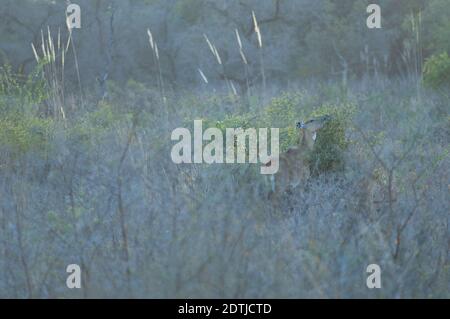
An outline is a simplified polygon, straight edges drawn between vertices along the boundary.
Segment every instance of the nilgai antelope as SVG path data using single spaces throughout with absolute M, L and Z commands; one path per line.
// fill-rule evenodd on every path
M 281 195 L 290 189 L 294 188 L 307 180 L 310 176 L 309 164 L 307 158 L 309 154 L 313 149 L 317 137 L 317 133 L 332 117 L 328 115 L 324 116 L 312 119 L 306 122 L 298 122 L 296 126 L 299 130 L 300 137 L 298 145 L 289 149 L 285 152 L 279 155 L 279 169 L 277 173 L 271 176 L 271 185 L 272 189 L 269 195 L 269 199 L 276 195 Z M 274 157 L 266 165 L 272 165 L 271 161 L 276 160 Z

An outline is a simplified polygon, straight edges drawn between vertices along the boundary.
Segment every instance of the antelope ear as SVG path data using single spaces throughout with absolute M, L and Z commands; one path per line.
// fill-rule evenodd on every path
M 312 139 L 315 141 L 317 137 L 317 132 L 314 132 L 312 136 Z

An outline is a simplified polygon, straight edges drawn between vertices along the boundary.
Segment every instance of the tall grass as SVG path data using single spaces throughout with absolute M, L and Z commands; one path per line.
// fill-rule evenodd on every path
M 232 81 L 229 80 L 227 75 L 226 72 L 225 66 L 223 62 L 219 52 L 217 48 L 210 40 L 206 34 L 203 35 L 203 36 L 212 54 L 215 59 L 217 64 L 220 69 L 219 73 L 221 78 L 225 81 L 228 92 L 232 94 L 233 95 L 237 95 L 237 92 Z
M 445 134 L 446 119 L 433 117 L 431 110 L 438 107 L 433 99 L 423 99 L 423 107 L 418 109 L 411 102 L 415 88 L 414 81 L 400 87 L 393 80 L 385 91 L 378 87 L 380 98 L 373 98 L 373 89 L 365 91 L 350 85 L 348 100 L 358 105 L 354 121 L 364 131 L 367 141 L 348 124 L 345 132 L 351 142 L 345 154 L 345 170 L 340 173 L 323 174 L 311 179 L 304 189 L 294 188 L 283 205 L 273 205 L 266 197 L 267 184 L 256 167 L 244 165 L 193 165 L 177 166 L 168 160 L 172 144 L 162 127 L 166 114 L 153 112 L 155 103 L 142 98 L 134 102 L 145 101 L 138 121 L 132 121 L 121 103 L 93 111 L 88 109 L 80 118 L 68 117 L 76 130 L 58 132 L 47 155 L 50 164 L 46 177 L 44 169 L 32 170 L 37 165 L 44 165 L 44 161 L 33 152 L 14 163 L 21 169 L 0 169 L 0 222 L 4 229 L 0 234 L 1 257 L 0 262 L 0 297 L 74 298 L 78 297 L 233 298 L 411 298 L 448 297 L 447 229 L 449 164 L 447 135 L 440 139 L 437 134 Z M 340 110 L 340 96 L 334 86 L 327 87 L 315 82 L 315 87 L 293 92 L 291 100 L 280 96 L 267 107 L 255 109 L 257 118 L 229 117 L 221 106 L 227 101 L 216 95 L 210 98 L 182 96 L 170 102 L 179 106 L 180 119 L 171 118 L 170 127 L 182 127 L 198 114 L 220 124 L 247 123 L 252 126 L 285 124 L 281 139 L 287 139 L 291 125 L 315 111 L 318 105 L 335 105 Z M 375 155 L 393 171 L 397 199 L 391 203 L 382 197 L 375 210 L 366 210 L 368 197 L 360 182 L 379 165 Z M 82 290 L 67 290 L 65 267 L 70 263 L 80 263 L 86 275 Z M 375 291 L 367 289 L 364 275 L 367 264 L 376 263 L 382 267 L 383 289 Z M 378 111 L 386 114 L 384 122 L 374 121 Z M 149 92 L 137 90 L 120 94 L 137 94 L 146 97 Z M 389 181 L 381 179 L 381 187 L 387 190 Z M 17 239 L 18 225 L 22 231 L 20 245 Z M 23 270 L 22 257 L 27 263 L 28 273 Z
M 66 50 L 66 52 L 71 44 L 72 49 L 75 66 L 75 69 L 78 83 L 79 91 L 79 96 L 83 109 L 85 106 L 84 101 L 84 97 L 81 79 L 80 71 L 77 52 L 75 44 L 73 38 L 73 31 L 71 25 L 70 26 L 69 16 L 67 16 L 66 19 L 66 23 L 69 34 L 69 37 L 67 43 Z
M 65 109 L 65 84 L 64 86 L 65 60 L 66 52 L 70 44 L 70 34 L 67 40 L 67 45 L 63 46 L 61 42 L 61 34 L 59 29 L 58 31 L 56 48 L 49 26 L 47 29 L 47 37 L 44 37 L 44 33 L 41 29 L 41 55 L 39 55 L 38 51 L 33 43 L 31 45 L 34 56 L 39 68 L 42 68 L 42 73 L 47 85 L 49 96 L 49 100 L 52 109 L 51 114 L 57 119 L 60 115 L 64 120 L 66 118 Z
M 58 31 L 56 42 L 49 29 L 41 34 L 41 46 L 31 45 L 34 57 L 42 69 L 49 91 L 53 114 L 71 124 L 68 130 L 54 130 L 44 153 L 31 147 L 8 165 L 0 164 L 0 297 L 85 298 L 113 297 L 196 298 L 402 298 L 449 298 L 448 235 L 448 181 L 450 177 L 448 117 L 435 116 L 435 110 L 449 103 L 448 97 L 413 99 L 418 84 L 412 78 L 400 83 L 386 79 L 387 87 L 360 88 L 350 82 L 343 92 L 337 83 L 312 83 L 308 87 L 286 93 L 252 109 L 255 114 L 229 114 L 229 98 L 216 93 L 206 97 L 195 92 L 172 96 L 165 90 L 158 46 L 151 32 L 147 31 L 161 97 L 159 104 L 166 112 L 155 112 L 155 104 L 145 84 L 117 91 L 117 98 L 73 116 L 66 115 L 64 73 L 67 53 L 73 41 L 71 31 L 65 44 Z M 342 167 L 312 177 L 304 187 L 292 188 L 281 204 L 270 202 L 266 195 L 270 187 L 259 173 L 259 167 L 248 165 L 174 165 L 170 159 L 171 142 L 164 128 L 184 126 L 200 116 L 216 127 L 280 127 L 282 145 L 288 148 L 295 138 L 295 122 L 328 109 L 344 111 L 348 104 L 356 107 L 351 121 L 346 121 L 339 132 L 349 146 L 342 150 Z M 9 153 L 5 140 L 23 140 L 24 131 L 33 137 L 42 135 L 41 128 L 33 122 L 25 129 L 14 127 L 1 119 L 0 155 Z M 80 263 L 84 275 L 83 290 L 67 290 L 65 267 L 71 263 Z M 376 291 L 368 290 L 363 275 L 371 262 L 382 266 L 383 289 Z M 268 99 L 261 30 L 252 11 L 253 26 L 257 39 L 263 99 Z M 205 35 L 205 40 L 227 83 L 227 92 L 237 93 L 233 83 L 227 80 L 224 63 L 218 49 Z M 249 66 L 238 30 L 235 33 L 249 88 Z M 380 196 L 375 206 L 364 181 L 375 180 Z M 169 116 L 168 103 L 177 105 L 177 116 Z M 211 82 L 199 67 L 199 74 L 205 84 Z M 136 114 L 129 112 L 133 108 L 141 110 Z
M 254 28 L 254 31 L 257 37 L 258 48 L 259 48 L 260 63 L 262 82 L 262 91 L 263 89 L 262 95 L 263 101 L 264 103 L 267 92 L 266 80 L 264 62 L 263 44 L 262 39 L 261 31 L 256 18 L 254 11 L 252 11 L 252 16 Z
M 250 92 L 249 73 L 248 61 L 243 49 L 243 46 L 241 38 L 238 29 L 235 29 L 236 37 L 239 49 L 239 53 L 243 64 L 244 66 L 245 79 L 246 83 L 247 99 L 247 104 L 251 103 L 250 102 L 251 90 Z
M 152 57 L 153 63 L 157 66 L 158 78 L 158 84 L 160 91 L 162 103 L 167 106 L 167 100 L 165 87 L 162 72 L 159 50 L 157 42 L 156 42 L 150 29 L 147 29 L 147 35 L 148 33 L 150 47 L 152 51 Z
M 413 12 L 409 15 L 410 29 L 410 38 L 406 41 L 402 57 L 404 64 L 406 65 L 407 75 L 415 81 L 416 85 L 416 91 L 417 99 L 421 99 L 421 90 L 423 67 L 424 58 L 423 54 L 422 25 L 422 11 Z

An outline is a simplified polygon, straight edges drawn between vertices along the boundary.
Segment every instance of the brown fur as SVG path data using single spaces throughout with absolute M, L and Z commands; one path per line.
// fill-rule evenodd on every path
M 323 117 L 311 120 L 303 124 L 301 128 L 299 128 L 300 138 L 300 144 L 289 149 L 285 152 L 280 154 L 279 159 L 279 170 L 276 174 L 272 176 L 272 192 L 269 196 L 280 195 L 292 188 L 294 188 L 306 182 L 306 181 L 310 176 L 310 171 L 307 158 L 314 146 L 316 132 L 329 120 L 329 116 Z M 277 159 L 274 158 L 266 164 L 269 166 Z

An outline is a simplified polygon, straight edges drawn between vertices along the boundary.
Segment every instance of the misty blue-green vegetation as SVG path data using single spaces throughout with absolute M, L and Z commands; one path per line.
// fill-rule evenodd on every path
M 380 30 L 366 27 L 368 0 L 79 0 L 82 28 L 69 30 L 66 23 L 66 1 L 28 0 L 2 0 L 0 4 L 0 298 L 450 298 L 450 2 L 446 0 L 380 0 L 382 23 Z M 192 128 L 194 120 L 202 119 L 204 127 L 233 128 L 279 128 L 282 153 L 298 143 L 297 122 L 328 114 L 333 119 L 318 132 L 316 142 L 307 157 L 311 177 L 274 198 L 269 179 L 259 172 L 261 164 L 173 164 L 171 133 L 177 127 Z M 68 264 L 78 264 L 82 272 L 82 289 L 69 289 L 66 285 Z M 382 289 L 368 289 L 366 267 L 377 263 L 381 269 Z

